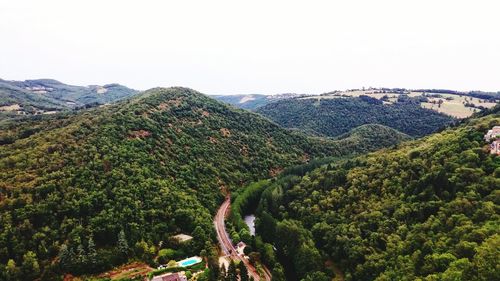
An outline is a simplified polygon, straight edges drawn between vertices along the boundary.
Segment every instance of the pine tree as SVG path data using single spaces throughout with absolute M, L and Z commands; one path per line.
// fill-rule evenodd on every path
M 59 254 L 59 265 L 63 272 L 67 272 L 71 271 L 73 263 L 74 263 L 74 253 L 66 246 L 68 245 L 63 244 L 60 249 Z
M 239 273 L 240 277 L 240 281 L 247 281 L 249 280 L 248 271 L 244 263 L 242 262 L 241 261 L 238 265 Z
M 127 256 L 128 258 L 129 247 L 126 239 L 125 234 L 123 230 L 121 230 L 118 235 L 118 242 L 117 244 L 119 252 L 126 258 Z
M 86 271 L 87 265 L 87 254 L 82 244 L 80 243 L 77 247 L 77 257 L 76 262 L 77 260 L 77 271 L 80 273 L 82 273 Z
M 227 277 L 226 280 L 229 281 L 237 281 L 238 279 L 236 268 L 236 266 L 233 260 L 232 259 L 229 265 L 227 273 Z
M 93 272 L 97 271 L 98 257 L 95 245 L 93 238 L 93 236 L 90 236 L 88 243 L 88 255 L 87 253 L 89 269 Z
M 285 281 L 286 279 L 284 274 L 284 270 L 282 266 L 279 263 L 275 265 L 272 272 L 272 276 L 273 280 L 280 281 Z

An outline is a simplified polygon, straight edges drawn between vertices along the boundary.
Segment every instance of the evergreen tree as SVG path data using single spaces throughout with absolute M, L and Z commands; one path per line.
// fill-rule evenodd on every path
M 59 263 L 61 270 L 67 272 L 71 271 L 72 267 L 74 263 L 74 252 L 65 244 L 63 244 L 60 249 L 59 254 Z
M 128 243 L 126 239 L 125 234 L 123 230 L 121 230 L 118 235 L 118 239 L 117 246 L 120 253 L 121 254 L 126 258 L 128 257 L 129 248 Z
M 77 264 L 77 271 L 80 273 L 82 273 L 86 271 L 87 263 L 87 254 L 82 244 L 80 243 L 77 247 L 77 260 L 76 258 Z
M 8 280 L 19 280 L 20 275 L 20 271 L 15 262 L 13 259 L 9 259 L 7 263 L 6 270 Z
M 24 278 L 28 280 L 34 280 L 40 273 L 40 267 L 35 253 L 31 251 L 28 251 L 23 257 L 23 261 L 21 267 L 21 272 Z
M 240 281 L 247 281 L 249 280 L 248 271 L 244 263 L 242 262 L 241 261 L 238 265 L 239 273 L 240 277 Z
M 196 226 L 196 227 L 193 232 L 194 244 L 195 250 L 201 250 L 205 244 L 206 241 L 209 241 L 210 238 L 209 237 L 204 230 L 200 226 Z
M 226 280 L 229 281 L 237 281 L 238 279 L 236 268 L 236 266 L 233 260 L 232 259 L 229 265 Z
M 286 280 L 283 267 L 282 268 L 281 264 L 277 263 L 274 267 L 272 273 L 272 277 L 273 281 L 286 281 Z
M 93 236 L 90 236 L 88 243 L 88 250 L 87 254 L 88 260 L 89 270 L 93 272 L 96 272 L 97 269 L 98 259 L 96 248 L 93 238 Z
M 328 277 L 325 273 L 318 271 L 308 274 L 304 279 L 300 280 L 302 281 L 328 281 L 332 279 Z

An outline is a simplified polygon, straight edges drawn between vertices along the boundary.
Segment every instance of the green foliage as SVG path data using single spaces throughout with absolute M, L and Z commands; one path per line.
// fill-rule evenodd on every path
M 279 179 L 263 192 L 258 212 L 257 233 L 261 233 L 265 241 L 274 243 L 280 254 L 291 259 L 295 270 L 307 280 L 309 274 L 315 274 L 310 259 L 319 259 L 313 249 L 318 249 L 323 259 L 332 259 L 345 273 L 346 280 L 496 280 L 500 274 L 498 263 L 500 259 L 499 241 L 500 215 L 498 211 L 500 178 L 497 172 L 500 167 L 500 157 L 490 154 L 481 136 L 492 126 L 500 124 L 499 107 L 486 116 L 467 120 L 459 127 L 452 128 L 417 141 L 406 143 L 397 149 L 385 150 L 339 163 L 325 165 L 301 176 L 287 175 Z M 266 226 L 276 224 L 275 230 L 264 232 L 263 220 Z M 303 251 L 290 245 L 304 245 L 308 245 Z
M 429 134 L 452 122 L 453 118 L 421 107 L 418 102 L 410 98 L 388 105 L 383 104 L 382 101 L 366 96 L 361 97 L 321 99 L 310 98 L 304 99 L 300 98 L 288 99 L 268 104 L 257 109 L 258 113 L 263 114 L 284 127 L 300 129 L 314 134 L 333 137 L 341 135 L 359 126 L 366 124 L 378 124 L 387 126 L 414 137 Z
M 300 281 L 330 281 L 331 279 L 324 273 L 320 271 L 317 271 L 309 274 L 303 279 Z
M 89 239 L 88 244 L 87 258 L 89 270 L 92 272 L 97 272 L 99 263 L 99 258 L 97 253 L 96 246 L 94 242 L 92 235 Z
M 475 256 L 473 260 L 473 264 L 472 268 L 477 271 L 478 280 L 494 280 L 500 276 L 500 266 L 499 262 L 500 252 L 500 236 L 498 233 L 485 240 L 477 250 L 477 254 Z M 466 267 L 468 264 L 462 267 Z
M 241 261 L 238 265 L 239 274 L 240 278 L 239 280 L 242 281 L 248 281 L 249 279 L 248 271 L 244 263 L 242 262 Z
M 20 270 L 17 266 L 14 260 L 10 259 L 9 259 L 6 266 L 6 274 L 7 280 L 20 280 L 21 278 L 21 274 Z
M 188 252 L 200 253 L 206 240 L 215 240 L 211 218 L 222 199 L 221 188 L 236 191 L 250 182 L 273 176 L 287 166 L 303 163 L 310 158 L 361 153 L 375 147 L 352 146 L 344 147 L 347 140 L 335 141 L 310 137 L 283 129 L 256 114 L 229 107 L 191 90 L 182 88 L 150 90 L 135 98 L 117 104 L 74 113 L 64 114 L 11 123 L 0 131 L 0 263 L 6 265 L 10 258 L 21 265 L 23 255 L 30 251 L 37 255 L 41 274 L 58 254 L 61 271 L 75 274 L 90 273 L 110 268 L 132 258 L 139 258 L 154 266 L 157 247 L 160 241 L 168 241 L 170 236 L 181 232 L 197 236 Z M 95 251 L 100 263 L 94 266 Z M 218 269 L 210 272 L 217 275 Z
M 175 259 L 175 258 L 177 254 L 175 250 L 167 248 L 168 249 L 161 249 L 158 253 L 158 263 L 163 264 L 165 264 L 169 262 L 170 260 Z
M 25 115 L 30 115 L 39 114 L 49 111 L 54 111 L 58 112 L 81 108 L 89 107 L 114 102 L 132 96 L 139 92 L 118 84 L 110 84 L 102 86 L 87 86 L 89 87 L 67 85 L 55 80 L 46 79 L 19 81 L 8 81 L 0 79 L 0 106 L 19 105 L 22 115 L 18 115 L 15 111 L 11 112 L 0 111 L 0 123 L 6 118 L 14 118 L 18 119 Z
M 273 268 L 272 273 L 272 277 L 274 281 L 286 281 L 286 279 L 283 267 L 279 264 L 278 264 Z
M 125 236 L 125 233 L 122 229 L 118 234 L 117 243 L 117 247 L 120 254 L 126 259 L 126 257 L 128 257 L 129 252 L 129 248 L 127 240 Z
M 236 265 L 234 262 L 234 260 L 231 260 L 229 264 L 229 265 L 226 276 L 225 281 L 237 281 L 238 279 L 238 275 Z
M 233 195 L 234 200 L 231 204 L 231 208 L 230 219 L 233 224 L 240 232 L 239 234 L 240 238 L 243 238 L 241 234 L 243 231 L 243 236 L 245 236 L 247 240 L 251 238 L 247 236 L 248 231 L 248 227 L 244 221 L 243 216 L 249 211 L 252 206 L 256 206 L 262 192 L 268 185 L 268 180 L 263 180 L 261 181 L 252 183 L 246 187 L 240 194 Z M 247 241 L 243 240 L 246 244 L 250 244 Z

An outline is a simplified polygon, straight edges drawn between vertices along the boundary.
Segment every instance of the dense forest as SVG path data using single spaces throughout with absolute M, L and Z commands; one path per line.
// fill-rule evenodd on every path
M 221 190 L 236 190 L 250 182 L 276 175 L 288 166 L 306 162 L 314 157 L 351 155 L 394 145 L 408 137 L 383 126 L 366 126 L 336 141 L 311 137 L 284 129 L 257 114 L 230 107 L 189 89 L 181 88 L 157 88 L 117 104 L 73 112 L 35 118 L 4 124 L 0 134 L 0 279 L 15 280 L 33 279 L 39 276 L 44 280 L 57 280 L 63 273 L 88 274 L 102 271 L 131 259 L 140 259 L 154 266 L 162 248 L 175 246 L 170 240 L 171 235 L 183 232 L 195 237 L 189 247 L 179 248 L 174 256 L 215 252 L 210 241 L 213 241 L 212 217 L 222 198 Z
M 297 168 L 267 183 L 267 188 L 258 188 L 262 194 L 257 212 L 257 232 L 264 243 L 276 248 L 279 261 L 296 280 L 330 280 L 335 271 L 343 273 L 346 280 L 499 280 L 500 238 L 499 190 L 500 182 L 500 157 L 489 153 L 488 146 L 482 137 L 491 126 L 500 125 L 500 106 L 485 116 L 464 120 L 461 125 L 416 141 L 407 142 L 397 149 L 388 149 L 351 159 L 333 162 L 305 173 Z
M 333 137 L 343 134 L 358 126 L 366 124 L 379 124 L 387 126 L 414 137 L 420 137 L 434 132 L 452 122 L 453 118 L 429 109 L 422 108 L 416 99 L 402 95 L 395 104 L 385 104 L 380 100 L 366 96 L 339 98 L 294 98 L 268 104 L 255 111 L 288 128 L 297 128 L 317 135 Z

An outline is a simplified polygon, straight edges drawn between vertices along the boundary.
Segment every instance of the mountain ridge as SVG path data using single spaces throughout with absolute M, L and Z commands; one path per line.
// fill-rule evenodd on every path
M 306 162 L 315 157 L 350 155 L 381 147 L 376 141 L 372 147 L 363 146 L 359 139 L 334 141 L 322 138 L 311 138 L 301 133 L 287 130 L 255 113 L 233 108 L 190 89 L 178 88 L 155 88 L 136 96 L 111 105 L 51 116 L 41 120 L 27 120 L 11 125 L 0 132 L 3 145 L 0 145 L 0 210 L 0 264 L 6 264 L 10 261 L 21 264 L 25 255 L 34 255 L 44 276 L 52 276 L 62 273 L 83 274 L 99 272 L 124 262 L 127 257 L 153 262 L 150 257 L 133 247 L 145 244 L 156 252 L 159 241 L 167 241 L 171 235 L 181 232 L 195 236 L 195 241 L 186 253 L 196 256 L 205 246 L 205 241 L 213 241 L 212 216 L 222 199 L 221 190 L 237 190 L 250 181 L 274 176 L 287 166 Z M 90 243 L 90 237 L 100 259 L 91 264 L 86 260 L 66 258 L 68 252 L 76 252 Z M 119 235 L 131 246 L 127 253 L 120 253 L 117 247 Z M 51 264 L 55 257 L 62 259 L 62 263 Z M 391 145 L 399 143 L 401 139 L 395 138 Z M 347 148 L 346 141 L 354 144 Z M 393 138 L 390 134 L 384 137 Z
M 256 227 L 265 242 L 276 246 L 280 260 L 289 272 L 298 279 L 315 280 L 313 276 L 324 276 L 322 280 L 329 280 L 325 274 L 331 271 L 322 265 L 325 260 L 342 270 L 347 280 L 495 280 L 499 274 L 498 263 L 500 252 L 496 250 L 500 242 L 498 227 L 500 220 L 498 209 L 498 188 L 500 184 L 500 158 L 490 152 L 488 143 L 484 141 L 483 135 L 492 127 L 500 124 L 500 105 L 444 130 L 414 141 L 404 143 L 395 148 L 381 150 L 340 163 L 329 163 L 308 172 L 297 175 L 285 175 L 266 187 L 259 204 Z M 296 248 L 289 245 L 303 245 Z M 273 260 L 267 256 L 263 259 Z
M 12 118 L 21 117 L 24 115 L 49 114 L 67 110 L 70 110 L 114 102 L 137 94 L 139 92 L 122 85 L 114 83 L 101 86 L 97 85 L 81 86 L 68 85 L 53 79 L 37 79 L 21 81 L 10 81 L 0 79 L 0 117 L 5 118 Z

